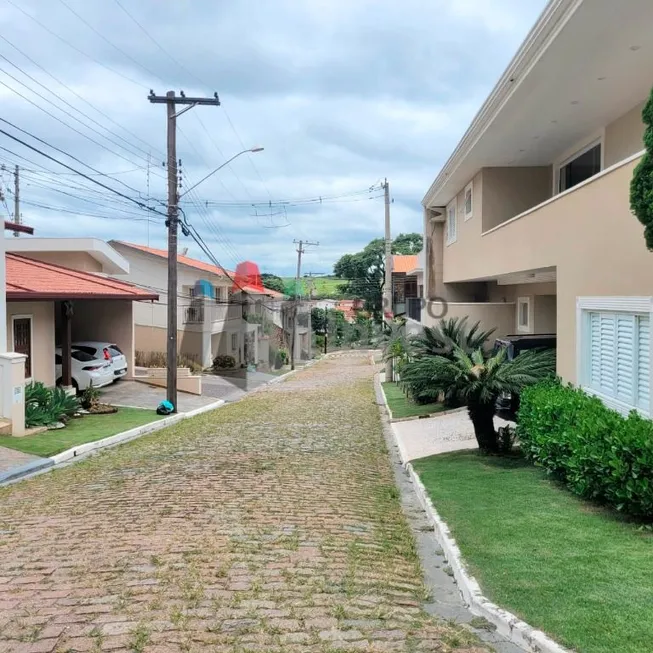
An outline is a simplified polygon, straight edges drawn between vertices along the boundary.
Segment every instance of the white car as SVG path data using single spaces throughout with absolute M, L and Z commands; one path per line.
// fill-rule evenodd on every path
M 78 341 L 73 343 L 71 347 L 85 352 L 97 358 L 103 358 L 112 363 L 114 376 L 114 380 L 116 381 L 125 376 L 128 368 L 127 359 L 119 347 L 115 343 L 96 341 Z
M 99 388 L 110 384 L 114 382 L 114 370 L 112 362 L 105 360 L 102 355 L 98 358 L 88 353 L 73 347 L 71 354 L 71 367 L 72 383 L 76 390 L 81 391 L 85 390 L 92 384 L 94 388 Z M 58 385 L 62 380 L 62 349 L 59 347 L 55 349 L 55 371 Z

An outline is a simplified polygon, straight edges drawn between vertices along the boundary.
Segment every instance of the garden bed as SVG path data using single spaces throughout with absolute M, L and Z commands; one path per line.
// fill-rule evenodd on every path
M 44 457 L 52 456 L 75 446 L 103 439 L 145 424 L 162 419 L 155 411 L 133 408 L 119 408 L 117 413 L 109 414 L 89 414 L 82 417 L 71 419 L 67 424 L 65 428 L 47 431 L 19 438 L 8 436 L 0 436 L 0 445 L 9 448 L 26 453 Z
M 409 399 L 396 382 L 384 382 L 382 385 L 389 407 L 392 412 L 393 419 L 397 419 L 415 417 L 423 417 L 438 413 L 446 410 L 445 406 L 441 403 L 418 404 Z
M 475 452 L 456 452 L 413 462 L 438 512 L 447 523 L 472 573 L 489 599 L 517 615 L 534 627 L 542 630 L 559 643 L 583 653 L 642 653 L 650 651 L 653 638 L 653 536 L 650 531 L 616 513 L 596 507 L 577 498 L 519 457 L 504 458 L 483 456 Z

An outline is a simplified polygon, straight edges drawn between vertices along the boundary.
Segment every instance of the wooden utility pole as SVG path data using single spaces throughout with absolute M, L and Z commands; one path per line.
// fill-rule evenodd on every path
M 305 253 L 304 246 L 319 246 L 319 242 L 309 242 L 301 240 L 292 241 L 300 246 L 296 250 L 298 254 L 297 268 L 295 282 L 294 304 L 293 311 L 292 338 L 290 350 L 291 370 L 295 370 L 295 352 L 298 312 L 298 308 L 300 299 L 299 288 L 299 284 L 301 276 L 301 262 L 303 253 Z M 309 337 L 310 335 L 310 322 L 309 324 Z
M 220 102 L 216 92 L 213 98 L 188 98 L 182 91 L 178 97 L 174 91 L 168 91 L 165 96 L 157 96 L 151 90 L 148 98 L 151 103 L 165 103 L 167 107 L 167 141 L 168 201 L 166 225 L 168 229 L 167 335 L 167 399 L 173 406 L 173 410 L 177 413 L 177 331 L 178 327 L 177 310 L 177 294 L 178 290 L 177 267 L 178 233 L 178 183 L 176 141 L 176 120 L 180 115 L 198 105 L 210 105 L 219 106 Z M 176 113 L 176 104 L 189 105 L 180 111 Z
M 385 274 L 383 300 L 383 318 L 389 329 L 392 320 L 393 310 L 392 265 L 392 245 L 390 223 L 390 201 L 389 184 L 386 177 L 383 186 L 384 191 L 385 217 Z M 392 359 L 387 359 L 385 367 L 385 382 L 392 381 Z
M 20 213 L 20 195 L 19 172 L 19 167 L 20 166 L 16 165 L 14 175 L 14 215 L 13 219 L 14 223 L 18 225 L 21 224 Z M 13 232 L 14 237 L 18 237 L 19 233 L 17 230 Z

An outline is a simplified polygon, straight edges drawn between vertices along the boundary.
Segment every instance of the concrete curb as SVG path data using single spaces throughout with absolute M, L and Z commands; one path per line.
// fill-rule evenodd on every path
M 535 653 L 569 653 L 569 651 L 556 643 L 541 631 L 535 629 L 511 613 L 494 604 L 484 596 L 476 579 L 467 571 L 460 551 L 446 523 L 440 516 L 429 498 L 425 488 L 410 462 L 405 467 L 413 483 L 418 499 L 434 529 L 435 537 L 443 550 L 463 598 L 474 614 L 483 617 L 496 626 L 499 633 L 515 644 Z
M 177 423 L 213 410 L 225 405 L 225 400 L 218 400 L 205 406 L 183 413 L 179 413 L 103 439 L 79 445 L 51 457 L 29 463 L 24 466 L 10 470 L 0 475 L 0 486 L 30 477 L 44 470 L 51 470 L 62 464 L 72 460 L 80 460 L 98 450 L 115 446 L 132 440 L 147 434 L 161 430 Z
M 18 467 L 16 467 L 0 474 L 0 486 L 19 479 L 22 477 L 33 474 L 53 466 L 54 462 L 49 458 L 42 458 L 30 462 Z
M 560 646 L 541 631 L 535 629 L 511 613 L 494 604 L 482 594 L 480 586 L 474 577 L 467 572 L 461 553 L 446 523 L 439 515 L 411 463 L 407 461 L 406 453 L 391 422 L 389 426 L 403 466 L 409 475 L 419 502 L 426 513 L 428 519 L 434 529 L 435 538 L 444 552 L 448 563 L 451 568 L 458 588 L 464 600 L 473 614 L 483 617 L 497 627 L 497 632 L 516 645 L 533 653 L 571 653 L 566 649 Z M 391 415 L 379 376 L 375 374 L 375 383 L 383 396 L 386 411 Z M 447 413 L 458 412 L 462 409 L 456 409 Z M 440 412 L 436 416 L 445 414 Z

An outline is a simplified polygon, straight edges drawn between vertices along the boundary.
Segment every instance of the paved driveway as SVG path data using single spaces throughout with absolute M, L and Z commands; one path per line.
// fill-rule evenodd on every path
M 479 651 L 472 636 L 427 615 L 421 607 L 425 594 L 414 538 L 403 514 L 383 438 L 367 355 L 353 355 L 320 363 L 235 404 L 182 423 L 69 467 L 0 490 L 0 652 L 9 653 L 104 651 L 141 653 L 254 651 L 298 653 L 348 651 Z

